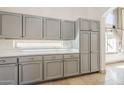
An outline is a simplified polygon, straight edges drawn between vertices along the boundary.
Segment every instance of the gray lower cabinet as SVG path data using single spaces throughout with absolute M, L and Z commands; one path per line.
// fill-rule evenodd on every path
M 65 59 L 64 62 L 64 76 L 71 76 L 79 74 L 79 59 Z
M 0 65 L 0 85 L 7 85 L 5 84 L 9 85 L 13 85 L 17 84 L 18 80 L 16 79 L 18 78 L 17 75 L 18 77 L 17 73 L 18 73 L 17 69 L 17 65 L 15 64 L 3 64 L 5 65 Z
M 3 38 L 10 38 L 15 39 L 22 38 L 22 15 L 20 14 L 11 13 L 7 12 L 0 12 L 0 33 Z
M 55 79 L 63 77 L 63 61 L 61 60 L 52 60 L 50 61 L 44 61 L 44 79 L 47 80 L 51 79 Z
M 61 22 L 61 39 L 64 40 L 74 40 L 75 38 L 75 25 L 74 21 L 69 21 L 65 20 Z
M 18 84 L 18 71 L 17 58 L 0 58 L 0 85 L 14 85 Z
M 44 36 L 43 34 L 44 38 L 44 39 L 49 40 L 59 40 L 60 38 L 60 29 L 61 31 L 60 25 L 61 21 L 58 19 L 48 18 L 44 18 L 44 22 L 43 20 L 44 24 L 44 28 L 43 26 L 44 30 Z
M 29 15 L 23 15 L 23 38 L 28 39 L 42 39 L 42 17 Z
M 43 80 L 42 76 L 43 77 L 42 73 L 43 75 L 42 70 L 42 57 L 40 56 L 34 56 L 32 57 L 20 57 L 19 60 L 20 60 L 19 63 L 19 84 L 28 84 L 38 82 Z

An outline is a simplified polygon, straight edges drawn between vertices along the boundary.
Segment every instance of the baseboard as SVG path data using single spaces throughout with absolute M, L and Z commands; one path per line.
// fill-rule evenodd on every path
M 114 62 L 106 63 L 106 65 L 118 63 L 124 63 L 124 61 L 116 61 Z

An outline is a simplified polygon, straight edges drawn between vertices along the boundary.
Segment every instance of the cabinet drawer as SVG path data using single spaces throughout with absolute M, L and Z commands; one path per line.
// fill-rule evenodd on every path
M 48 56 L 44 56 L 44 60 L 59 60 L 63 59 L 63 56 L 61 55 L 46 55 Z
M 65 56 L 64 54 L 64 59 L 67 58 L 79 58 L 79 54 L 66 54 Z
M 42 56 L 27 56 L 29 57 L 25 56 L 27 57 L 19 57 L 19 62 L 26 62 L 37 61 L 42 60 Z
M 13 63 L 17 63 L 17 58 L 0 58 L 0 64 Z

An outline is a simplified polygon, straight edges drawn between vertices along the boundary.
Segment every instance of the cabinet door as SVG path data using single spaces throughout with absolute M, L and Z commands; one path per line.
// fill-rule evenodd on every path
M 100 67 L 100 62 L 99 58 L 99 56 L 100 58 L 99 53 L 91 53 L 91 72 L 94 72 L 99 71 Z
M 57 60 L 59 61 L 55 60 L 57 61 L 52 60 L 54 61 L 45 61 L 44 64 L 44 78 L 45 80 L 58 78 L 63 77 L 63 61 L 59 60 L 61 61 Z
M 80 36 L 81 34 L 80 39 L 80 44 L 81 58 L 81 73 L 89 73 L 90 71 L 90 32 L 83 32 L 83 31 L 79 33 L 81 33 Z
M 64 62 L 64 76 L 71 76 L 79 74 L 79 60 L 77 59 L 78 60 L 72 59 L 67 59 L 69 60 L 65 59 Z
M 9 85 L 18 84 L 18 83 L 17 77 L 18 79 L 17 75 L 18 77 L 17 73 L 18 73 L 17 69 L 17 65 L 15 64 L 6 64 L 4 65 L 0 65 L 0 85 Z
M 91 31 L 99 31 L 100 33 L 100 22 L 98 21 L 91 21 Z
M 62 21 L 61 26 L 61 39 L 68 40 L 73 40 L 75 38 L 74 35 L 75 31 L 75 27 L 73 26 L 75 26 L 73 21 Z
M 57 38 L 57 40 L 60 39 L 60 20 L 56 19 L 49 18 L 45 18 L 44 21 L 44 39 L 52 40 L 56 40 Z
M 80 19 L 80 30 L 85 31 L 90 31 L 90 21 L 86 19 Z
M 2 15 L 0 15 L 0 37 L 2 37 Z
M 40 62 L 26 62 L 28 63 L 24 62 L 26 63 L 21 63 L 19 66 L 19 84 L 28 84 L 40 81 L 42 81 L 42 62 L 38 61 Z
M 84 73 L 89 73 L 91 69 L 90 68 L 90 53 L 81 53 L 81 71 L 82 75 Z
M 24 38 L 29 39 L 41 39 L 42 37 L 42 18 L 34 16 L 32 16 L 24 15 L 23 18 L 23 32 Z
M 99 58 L 100 56 L 99 51 L 100 51 L 99 47 L 100 49 L 99 45 L 100 47 L 99 38 L 99 32 L 91 32 L 91 72 L 99 71 L 99 68 L 100 58 Z
M 22 16 L 19 14 L 8 13 L 0 12 L 0 17 L 2 18 L 0 18 L 2 21 L 1 26 L 2 24 L 1 28 L 2 26 L 1 31 L 1 33 L 4 38 L 16 38 L 14 39 L 19 38 L 23 37 L 22 36 Z
M 80 52 L 83 53 L 89 53 L 90 51 L 90 32 L 82 31 L 80 33 Z

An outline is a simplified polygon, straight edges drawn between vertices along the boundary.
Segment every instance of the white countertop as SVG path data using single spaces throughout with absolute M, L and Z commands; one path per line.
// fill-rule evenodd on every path
M 70 49 L 66 50 L 44 50 L 46 51 L 40 50 L 17 50 L 19 51 L 15 50 L 17 51 L 12 50 L 0 51 L 0 57 L 11 57 L 24 56 L 28 56 L 39 55 L 43 55 L 56 54 L 66 54 L 75 53 L 79 53 L 79 50 L 77 49 Z

